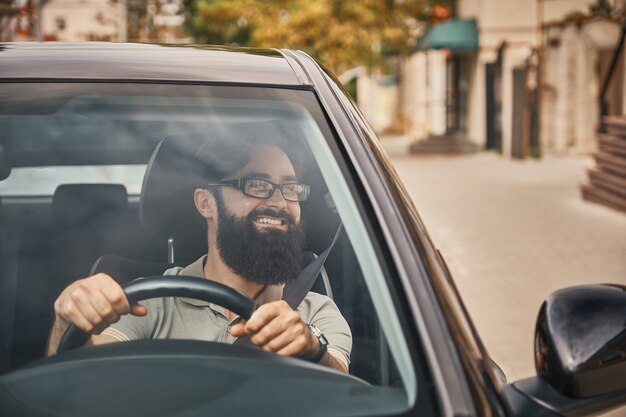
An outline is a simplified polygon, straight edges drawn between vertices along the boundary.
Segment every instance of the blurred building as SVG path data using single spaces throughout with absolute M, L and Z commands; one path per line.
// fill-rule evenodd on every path
M 589 153 L 597 149 L 597 132 L 600 125 L 599 92 L 619 41 L 624 7 L 622 0 L 457 0 L 451 18 L 432 26 L 424 35 L 415 52 L 402 61 L 396 91 L 397 105 L 386 108 L 377 108 L 364 102 L 377 95 L 371 89 L 388 90 L 390 85 L 382 85 L 374 76 L 359 83 L 368 86 L 368 94 L 359 95 L 359 104 L 372 108 L 368 115 L 379 132 L 400 125 L 416 143 L 415 149 L 444 149 L 449 146 L 461 151 L 476 149 L 495 149 L 507 156 L 520 157 L 568 153 Z M 624 66 L 620 57 L 617 74 L 612 82 L 608 99 L 615 114 L 624 112 Z M 384 113 L 394 111 L 393 117 Z
M 180 13 L 181 0 L 0 0 L 0 11 L 0 40 L 8 41 L 15 40 L 80 41 L 104 41 L 179 42 L 184 40 L 182 31 L 183 17 Z
M 7 41 L 12 40 L 12 35 L 16 30 L 15 23 L 18 20 L 14 17 L 19 14 L 19 7 L 14 4 L 13 0 L 0 0 L 0 41 Z
M 42 32 L 45 40 L 72 41 L 88 41 L 92 40 L 111 41 L 117 40 L 118 12 L 115 5 L 108 0 L 48 0 L 42 11 Z
M 559 154 L 567 152 L 588 153 L 595 151 L 598 145 L 597 133 L 601 124 L 600 113 L 600 89 L 605 80 L 620 38 L 621 24 L 609 17 L 598 16 L 574 17 L 546 23 L 543 27 L 544 42 L 541 87 L 541 149 L 544 153 Z M 623 57 L 615 68 L 616 73 L 611 82 L 611 91 L 609 97 L 609 106 L 614 114 L 622 114 L 624 92 L 622 80 L 624 76 Z

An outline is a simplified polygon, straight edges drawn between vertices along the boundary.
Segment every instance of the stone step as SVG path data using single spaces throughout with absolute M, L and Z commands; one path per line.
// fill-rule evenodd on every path
M 614 134 L 604 133 L 599 133 L 599 149 L 604 152 L 626 157 L 626 136 L 619 136 Z
M 445 135 L 443 136 L 434 136 L 412 144 L 409 149 L 410 153 L 415 154 L 428 154 L 433 155 L 437 154 L 442 155 L 467 154 L 476 152 L 481 149 L 479 146 L 460 136 Z
M 602 119 L 602 124 L 604 128 L 608 132 L 613 132 L 617 134 L 626 134 L 626 117 L 620 116 L 604 116 Z
M 599 168 L 604 171 L 610 172 L 616 175 L 626 178 L 626 157 L 622 157 L 618 155 L 608 153 L 600 151 L 594 154 L 594 157 Z
M 581 186 L 582 196 L 586 200 L 598 203 L 626 212 L 626 117 L 620 116 L 604 116 L 602 120 L 602 131 L 599 135 L 599 151 L 595 153 L 596 167 L 588 170 L 589 181 Z
M 588 183 L 581 186 L 582 196 L 585 200 L 600 204 L 622 211 L 626 213 L 626 197 L 622 197 L 619 195 L 612 193 L 601 188 L 596 187 Z
M 589 180 L 594 187 L 601 188 L 607 191 L 618 195 L 626 199 L 626 178 L 614 175 L 612 173 L 599 170 L 599 169 L 594 168 L 588 170 Z

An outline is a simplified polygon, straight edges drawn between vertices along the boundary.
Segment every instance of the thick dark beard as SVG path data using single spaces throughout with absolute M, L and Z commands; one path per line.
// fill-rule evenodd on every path
M 219 222 L 217 233 L 217 248 L 223 261 L 233 272 L 249 281 L 263 285 L 275 285 L 286 284 L 297 279 L 302 269 L 302 255 L 304 243 L 304 233 L 301 225 L 296 223 L 289 213 L 283 211 L 279 212 L 269 209 L 253 211 L 245 218 L 238 218 L 227 210 L 220 195 L 216 193 Z M 288 231 L 276 230 L 258 230 L 254 224 L 254 219 L 260 215 L 268 215 L 273 217 L 285 219 L 288 225 Z

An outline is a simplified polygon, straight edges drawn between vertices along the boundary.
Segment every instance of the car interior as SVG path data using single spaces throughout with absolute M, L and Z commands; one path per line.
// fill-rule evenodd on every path
M 137 103 L 124 109 L 125 114 L 108 115 L 111 97 L 101 103 L 90 97 L 57 102 L 53 100 L 38 108 L 29 108 L 26 97 L 22 102 L 0 109 L 0 145 L 3 168 L 9 174 L 0 183 L 0 311 L 0 373 L 5 373 L 31 364 L 45 356 L 45 347 L 54 316 L 53 304 L 60 292 L 73 281 L 97 272 L 107 272 L 122 283 L 143 276 L 158 275 L 173 265 L 187 265 L 207 252 L 205 227 L 195 211 L 184 176 L 185 162 L 177 157 L 165 162 L 154 155 L 176 155 L 172 150 L 154 153 L 159 147 L 178 146 L 186 140 L 197 137 L 198 125 L 179 123 L 174 136 L 160 130 L 159 115 L 144 118 L 137 115 L 146 110 Z M 354 340 L 349 373 L 372 384 L 387 386 L 401 384 L 353 247 L 346 233 L 341 233 L 324 265 L 324 269 L 312 290 L 332 296 L 351 328 Z M 302 204 L 307 253 L 303 266 L 328 247 L 341 222 L 318 166 L 312 162 L 303 173 L 302 182 L 310 184 L 313 191 L 309 200 Z M 130 166 L 136 172 L 147 173 L 140 190 L 122 181 L 102 180 L 96 175 L 79 174 L 60 179 L 52 192 L 29 191 L 28 187 L 43 176 L 54 176 L 54 170 L 85 168 L 87 173 L 113 166 Z M 122 138 L 146 133 L 155 134 L 129 151 Z M 97 146 L 84 148 L 76 139 L 77 131 L 87 139 L 91 134 Z M 63 122 L 69 112 L 74 123 Z M 17 175 L 15 186 L 5 185 Z M 55 145 L 37 145 L 48 139 Z M 54 129 L 45 124 L 47 117 Z M 211 127 L 205 121 L 200 128 Z M 106 143 L 105 137 L 117 138 Z

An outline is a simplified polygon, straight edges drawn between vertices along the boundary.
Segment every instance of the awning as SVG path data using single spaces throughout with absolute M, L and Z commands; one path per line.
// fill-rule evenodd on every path
M 478 31 L 475 19 L 450 19 L 428 30 L 418 44 L 418 49 L 450 49 L 452 52 L 463 51 L 477 52 L 478 48 Z

